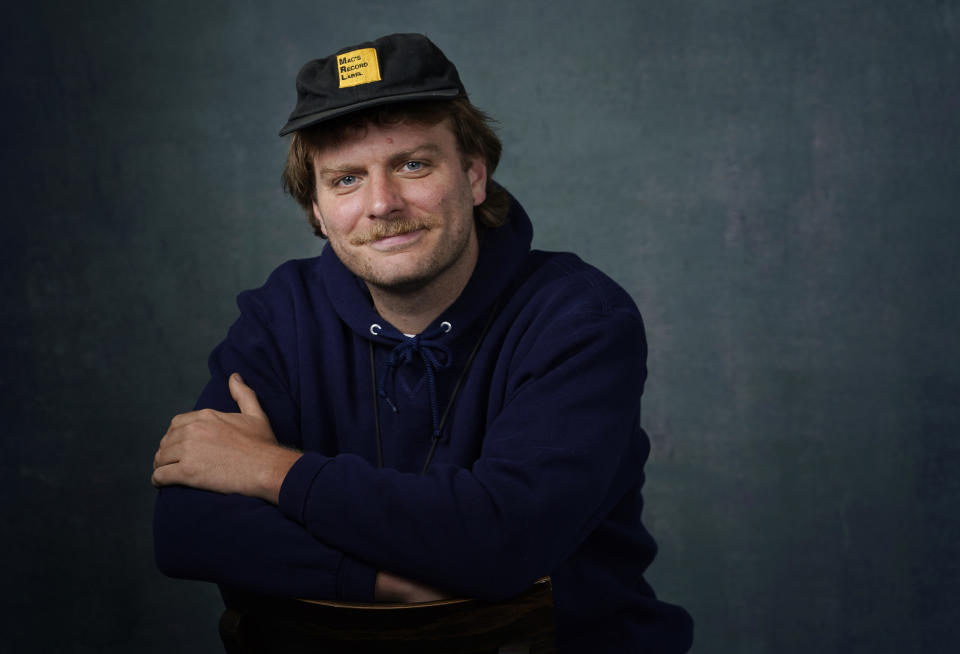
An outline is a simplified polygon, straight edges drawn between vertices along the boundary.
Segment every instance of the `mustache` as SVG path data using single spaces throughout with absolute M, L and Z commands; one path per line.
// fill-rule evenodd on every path
M 350 240 L 351 245 L 360 246 L 375 241 L 412 232 L 421 229 L 432 229 L 432 224 L 424 218 L 398 217 L 387 220 L 376 221 L 372 229 L 366 233 L 355 236 Z

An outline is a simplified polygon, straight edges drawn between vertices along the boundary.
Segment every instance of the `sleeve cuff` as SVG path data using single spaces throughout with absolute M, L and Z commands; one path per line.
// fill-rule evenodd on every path
M 289 518 L 305 526 L 305 513 L 311 490 L 323 468 L 332 460 L 316 452 L 304 453 L 290 469 L 285 477 L 280 490 L 278 503 L 281 512 Z M 344 554 L 337 570 L 336 587 L 336 599 L 340 601 L 357 602 L 373 602 L 377 569 Z
M 374 602 L 374 593 L 377 570 L 364 563 L 345 555 L 342 560 L 337 575 L 337 599 L 341 601 L 370 603 Z
M 294 464 L 287 473 L 281 486 L 278 499 L 278 505 L 283 515 L 305 526 L 305 514 L 307 503 L 311 489 L 322 468 L 332 460 L 313 451 L 302 455 Z

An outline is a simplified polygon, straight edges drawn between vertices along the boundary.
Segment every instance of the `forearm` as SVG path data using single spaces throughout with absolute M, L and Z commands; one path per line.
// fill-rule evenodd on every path
M 574 485 L 559 472 L 571 462 L 536 481 L 534 472 L 525 477 L 506 470 L 465 470 L 439 464 L 425 477 L 374 469 L 355 457 L 337 457 L 336 462 L 324 467 L 298 517 L 281 492 L 281 507 L 292 519 L 299 519 L 312 532 L 335 546 L 370 561 L 373 565 L 462 596 L 499 599 L 516 594 L 540 577 L 551 574 L 557 564 L 569 556 L 623 494 L 625 488 L 636 485 L 636 474 L 611 475 L 608 487 L 599 489 Z M 361 479 L 369 495 L 352 498 L 345 493 L 327 493 L 341 485 L 344 478 Z
M 155 554 L 158 568 L 169 576 L 209 581 L 259 593 L 284 596 L 372 602 L 376 570 L 314 538 L 300 526 L 286 518 L 274 507 L 260 500 L 236 495 L 224 495 L 177 486 L 160 489 L 156 502 L 154 526 Z

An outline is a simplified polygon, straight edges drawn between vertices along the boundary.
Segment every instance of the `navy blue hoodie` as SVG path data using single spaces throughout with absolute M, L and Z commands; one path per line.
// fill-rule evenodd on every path
M 288 262 L 275 271 L 262 288 L 239 295 L 240 317 L 209 359 L 211 378 L 196 407 L 237 412 L 226 378 L 235 371 L 255 390 L 279 441 L 305 452 L 284 479 L 278 507 L 254 498 L 170 486 L 159 491 L 155 514 L 155 548 L 158 565 L 164 573 L 274 595 L 372 602 L 376 570 L 387 570 L 463 596 L 496 599 L 515 595 L 546 574 L 552 577 L 560 652 L 686 652 L 692 640 L 692 623 L 684 610 L 657 600 L 643 576 L 657 549 L 641 522 L 643 469 L 650 445 L 640 425 L 640 399 L 646 374 L 646 344 L 640 315 L 628 294 L 608 277 L 571 254 L 531 251 L 532 224 L 515 201 L 506 226 L 482 231 L 479 263 L 461 296 L 416 339 L 405 337 L 376 313 L 364 284 L 343 266 L 328 246 L 318 258 Z

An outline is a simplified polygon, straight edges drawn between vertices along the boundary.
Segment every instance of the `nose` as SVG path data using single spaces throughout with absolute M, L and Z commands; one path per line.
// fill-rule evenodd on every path
M 389 217 L 393 213 L 403 211 L 403 199 L 399 189 L 397 180 L 393 179 L 391 175 L 384 173 L 379 174 L 371 174 L 367 186 L 367 216 L 372 219 Z

